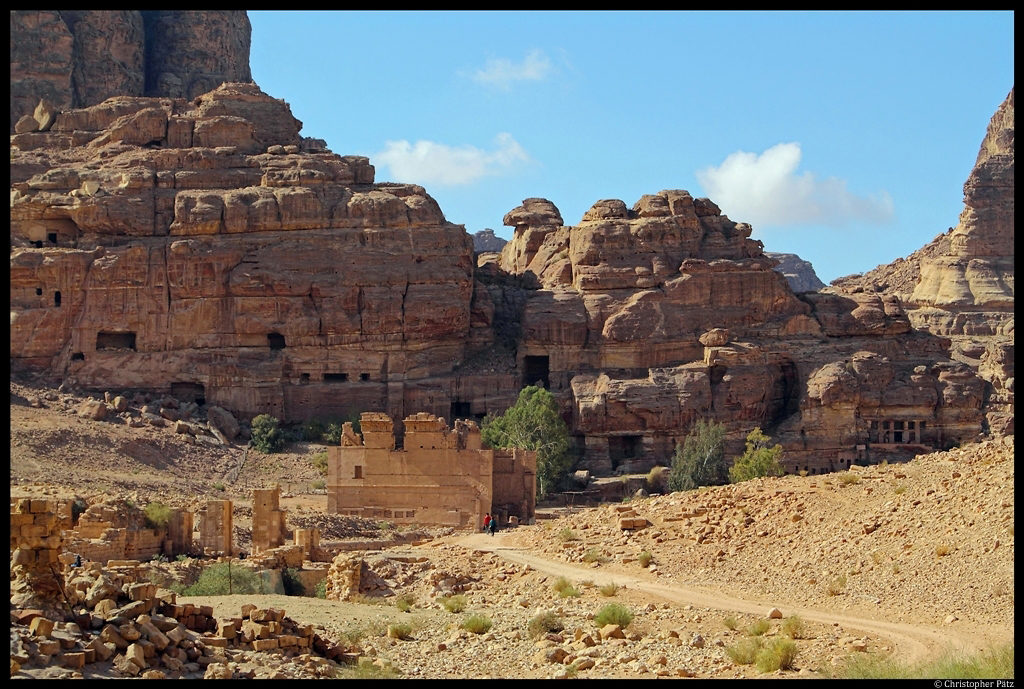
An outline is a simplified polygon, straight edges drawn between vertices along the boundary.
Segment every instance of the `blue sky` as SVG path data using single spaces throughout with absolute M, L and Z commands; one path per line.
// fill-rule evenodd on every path
M 794 252 L 811 261 L 824 282 L 906 256 L 958 222 L 963 186 L 975 160 L 989 120 L 1013 85 L 1013 12 L 895 13 L 667 12 L 663 13 L 461 12 L 252 12 L 251 76 L 267 94 L 287 100 L 307 136 L 325 139 L 333 152 L 369 156 L 378 180 L 421 184 L 438 201 L 448 220 L 475 232 L 488 226 L 507 239 L 513 230 L 501 224 L 503 215 L 529 197 L 549 198 L 561 211 L 565 224 L 575 224 L 598 199 L 618 198 L 631 205 L 643 194 L 678 188 L 713 199 L 733 221 L 750 222 L 767 251 Z

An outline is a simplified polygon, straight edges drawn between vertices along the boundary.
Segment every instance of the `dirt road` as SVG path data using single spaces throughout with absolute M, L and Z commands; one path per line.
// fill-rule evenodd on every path
M 925 626 L 837 614 L 789 604 L 783 600 L 766 601 L 732 596 L 709 588 L 693 588 L 667 582 L 657 583 L 616 571 L 614 567 L 595 569 L 551 560 L 509 545 L 501 532 L 492 537 L 486 534 L 472 534 L 456 541 L 464 547 L 493 553 L 510 562 L 529 565 L 534 569 L 556 576 L 564 576 L 572 580 L 590 579 L 598 586 L 612 582 L 641 591 L 669 602 L 683 605 L 687 604 L 729 612 L 765 615 L 773 607 L 779 608 L 786 616 L 797 615 L 806 620 L 826 624 L 837 624 L 845 628 L 889 639 L 900 658 L 909 663 L 916 663 L 949 648 L 974 652 L 985 650 L 992 639 L 1004 639 L 1013 632 L 994 628 L 990 634 L 983 630 L 973 629 L 967 634 Z

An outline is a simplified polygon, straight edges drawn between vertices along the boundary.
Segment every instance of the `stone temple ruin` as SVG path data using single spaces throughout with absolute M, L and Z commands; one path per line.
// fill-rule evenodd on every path
M 480 431 L 475 422 L 456 420 L 454 429 L 449 429 L 444 419 L 423 412 L 404 418 L 404 447 L 397 447 L 393 421 L 386 413 L 362 413 L 360 421 L 362 436 L 354 433 L 351 422 L 344 425 L 342 446 L 328 448 L 328 512 L 388 520 L 400 524 L 433 524 L 472 529 L 482 523 L 485 514 L 490 513 L 499 519 L 499 523 L 531 523 L 535 515 L 536 453 L 518 449 L 483 449 Z

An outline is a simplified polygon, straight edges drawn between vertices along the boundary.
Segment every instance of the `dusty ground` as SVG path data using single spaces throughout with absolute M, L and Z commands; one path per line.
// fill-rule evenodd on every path
M 637 499 L 628 505 L 652 525 L 636 531 L 621 531 L 615 505 L 581 510 L 492 537 L 481 534 L 453 534 L 405 551 L 427 560 L 418 571 L 399 569 L 394 590 L 416 598 L 410 613 L 399 613 L 390 597 L 383 605 L 340 603 L 316 599 L 239 596 L 196 601 L 214 605 L 219 615 L 236 615 L 243 601 L 285 608 L 291 618 L 316 625 L 332 636 L 361 631 L 364 652 L 388 659 L 408 677 L 554 677 L 566 669 L 537 659 L 538 649 L 525 631 L 538 607 L 558 612 L 565 622 L 565 635 L 594 633 L 593 614 L 609 601 L 625 603 L 638 615 L 627 630 L 635 638 L 601 643 L 580 653 L 596 663 L 580 677 L 653 677 L 658 674 L 715 677 L 756 676 L 755 668 L 733 664 L 725 650 L 773 606 L 806 622 L 792 676 L 822 676 L 849 652 L 894 653 L 908 660 L 924 658 L 948 646 L 976 650 L 1014 639 L 1014 472 L 1012 439 L 921 457 L 908 464 L 872 467 L 834 475 L 769 479 L 687 493 Z M 327 499 L 308 487 L 320 476 L 308 461 L 321 447 L 303 445 L 270 457 L 249 451 L 236 483 L 215 488 L 242 460 L 242 447 L 217 450 L 189 445 L 170 431 L 79 419 L 61 395 L 41 409 L 26 406 L 27 395 L 47 392 L 11 384 L 11 495 L 122 495 L 191 507 L 212 496 L 237 499 L 236 522 L 244 533 L 249 490 L 279 480 L 290 491 L 282 501 L 291 518 L 320 519 Z M 443 580 L 463 582 L 456 587 L 468 598 L 467 611 L 489 615 L 494 627 L 481 636 L 457 629 L 465 614 L 449 614 L 437 603 Z M 394 620 L 408 620 L 414 631 L 409 640 L 399 641 L 380 635 Z M 551 585 L 560 576 L 575 582 L 579 597 L 560 598 Z M 609 599 L 597 587 L 613 581 L 622 587 Z M 642 568 L 635 558 L 644 550 L 652 555 L 651 567 Z M 773 621 L 767 636 L 779 635 L 781 621 Z M 736 618 L 735 631 L 725 625 L 728 617 Z

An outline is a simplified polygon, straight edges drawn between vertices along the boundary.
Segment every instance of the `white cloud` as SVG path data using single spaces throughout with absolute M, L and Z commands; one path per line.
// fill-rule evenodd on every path
M 721 165 L 696 171 L 697 178 L 710 199 L 735 221 L 766 225 L 787 225 L 818 224 L 832 226 L 842 226 L 853 220 L 879 224 L 891 221 L 894 212 L 892 199 L 886 191 L 871 197 L 857 196 L 848 190 L 846 181 L 835 177 L 819 180 L 810 172 L 796 173 L 802 154 L 799 142 L 777 144 L 759 155 L 742 151 L 730 154 Z
M 422 139 L 411 145 L 407 140 L 387 141 L 384 150 L 371 158 L 375 163 L 383 163 L 389 167 L 392 179 L 424 185 L 455 186 L 471 184 L 486 176 L 495 176 L 510 172 L 531 160 L 524 148 L 508 133 L 499 133 L 494 140 L 496 147 L 493 151 L 485 151 L 470 145 L 455 147 Z
M 484 69 L 477 70 L 471 77 L 474 81 L 507 90 L 515 81 L 538 81 L 544 79 L 551 70 L 551 61 L 541 49 L 534 49 L 525 58 L 522 63 L 517 64 L 506 58 L 489 59 Z

